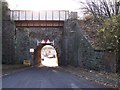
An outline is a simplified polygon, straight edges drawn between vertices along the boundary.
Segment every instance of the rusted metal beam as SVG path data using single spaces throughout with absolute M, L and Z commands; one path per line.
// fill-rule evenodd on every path
M 50 20 L 52 21 L 40 20 L 38 21 L 37 19 L 36 21 L 30 20 L 26 21 L 28 20 L 23 20 L 17 21 L 19 20 L 15 21 L 16 27 L 63 27 L 64 25 L 64 21 L 54 21 Z

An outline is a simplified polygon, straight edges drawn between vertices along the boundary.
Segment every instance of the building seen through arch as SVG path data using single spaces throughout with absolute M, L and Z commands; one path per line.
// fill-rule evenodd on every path
M 55 67 L 58 66 L 58 60 L 57 53 L 54 47 L 50 45 L 46 45 L 42 47 L 44 48 L 41 49 L 41 64 L 45 66 L 51 67 Z

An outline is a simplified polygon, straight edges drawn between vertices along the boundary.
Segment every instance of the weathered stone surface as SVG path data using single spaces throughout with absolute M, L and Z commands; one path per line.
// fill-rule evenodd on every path
M 3 61 L 10 63 L 14 61 L 17 62 L 22 63 L 24 59 L 30 60 L 33 63 L 35 55 L 33 57 L 32 53 L 29 52 L 30 48 L 34 48 L 35 50 L 39 50 L 38 54 L 39 53 L 41 52 L 37 45 L 37 41 L 47 40 L 54 41 L 54 43 L 53 48 L 54 46 L 56 50 L 58 55 L 58 59 L 59 65 L 68 65 L 79 66 L 79 67 L 91 69 L 98 70 L 115 71 L 116 69 L 112 67 L 116 67 L 115 66 L 115 61 L 113 65 L 113 63 L 106 64 L 106 62 L 108 63 L 109 61 L 107 57 L 106 59 L 107 54 L 109 56 L 105 51 L 100 50 L 96 50 L 92 47 L 90 43 L 84 35 L 84 30 L 81 30 L 80 26 L 77 20 L 68 20 L 64 22 L 64 28 L 60 28 L 50 27 L 52 28 L 31 27 L 27 28 L 23 27 L 19 28 L 21 27 L 15 29 L 14 24 L 14 23 L 9 21 L 4 23 L 3 26 Z M 16 34 L 15 32 L 16 30 Z M 112 58 L 114 59 L 116 58 Z M 111 60 L 113 61 L 115 60 Z M 38 55 L 39 57 L 39 54 Z
M 63 28 L 17 28 L 17 47 L 18 45 L 17 50 L 19 59 L 21 62 L 25 59 L 30 59 L 32 62 L 33 57 L 32 56 L 30 52 L 29 54 L 29 49 L 32 48 L 36 49 L 37 47 L 37 41 L 47 40 L 54 41 L 54 45 L 53 45 L 55 48 L 58 54 L 58 58 L 60 59 L 61 55 L 61 46 L 62 42 L 61 44 L 62 34 Z
M 15 52 L 14 41 L 15 29 L 14 22 L 10 21 L 6 21 L 8 20 L 2 22 L 2 63 L 9 63 L 7 64 L 11 63 L 15 63 Z
M 88 41 L 86 37 L 85 38 L 83 30 L 81 30 L 80 26 L 77 20 L 67 20 L 64 25 L 66 26 L 64 26 L 63 39 L 63 44 L 64 42 L 63 49 L 64 50 L 63 53 L 64 59 L 67 63 L 66 62 L 67 66 L 69 64 L 76 66 L 84 67 L 85 68 L 99 70 L 104 70 L 105 68 L 103 67 L 105 67 L 103 58 L 104 56 L 104 52 L 102 51 L 94 50 L 94 49 Z

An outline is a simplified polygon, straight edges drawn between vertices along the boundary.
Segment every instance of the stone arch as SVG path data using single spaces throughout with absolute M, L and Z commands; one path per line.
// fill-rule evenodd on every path
M 58 57 L 58 66 L 60 64 L 60 60 L 59 59 L 61 56 L 59 55 L 60 49 L 57 48 L 57 46 L 50 44 L 41 44 L 37 46 L 34 52 L 33 60 L 33 64 L 37 66 L 41 64 L 41 51 L 44 46 L 49 45 L 53 47 L 54 47 L 54 48 L 56 51 Z

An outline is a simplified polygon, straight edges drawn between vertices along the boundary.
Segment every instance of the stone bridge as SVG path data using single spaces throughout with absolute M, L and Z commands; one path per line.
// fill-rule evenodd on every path
M 31 63 L 35 65 L 41 63 L 41 50 L 43 46 L 47 45 L 51 45 L 56 49 L 58 57 L 58 63 L 60 66 L 63 65 L 70 65 L 79 66 L 85 68 L 100 70 L 104 70 L 106 66 L 103 60 L 104 58 L 103 59 L 104 54 L 103 51 L 95 50 L 92 46 L 91 44 L 84 35 L 83 30 L 81 30 L 79 23 L 77 19 L 77 14 L 76 12 L 62 11 L 42 11 L 38 12 L 32 11 L 21 11 L 19 10 L 15 11 L 11 11 L 10 14 L 11 20 L 8 22 L 12 22 L 13 28 L 10 29 L 15 31 L 15 54 L 17 58 L 18 62 L 23 62 L 23 60 L 27 59 L 31 61 Z M 42 43 L 43 39 L 46 42 L 49 40 L 50 42 L 48 43 Z M 30 52 L 30 49 L 34 49 L 34 52 Z
M 59 65 L 61 65 L 62 59 L 61 60 L 62 54 L 61 56 L 62 50 L 62 41 L 64 28 L 64 21 L 68 19 L 69 15 L 69 12 L 67 11 L 41 11 L 37 12 L 33 11 L 26 11 L 14 10 L 16 11 L 11 11 L 10 15 L 12 20 L 14 20 L 16 29 L 15 28 L 16 34 L 17 50 L 18 58 L 19 56 L 19 61 L 23 61 L 25 59 L 31 60 L 31 62 L 35 64 L 39 64 L 41 60 L 41 50 L 43 46 L 47 45 L 51 45 L 56 49 L 58 56 L 59 61 Z M 43 39 L 45 41 L 49 40 L 51 42 L 49 43 L 41 43 Z M 30 49 L 34 49 L 34 53 L 29 52 Z

